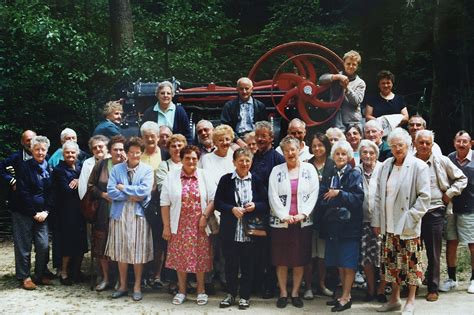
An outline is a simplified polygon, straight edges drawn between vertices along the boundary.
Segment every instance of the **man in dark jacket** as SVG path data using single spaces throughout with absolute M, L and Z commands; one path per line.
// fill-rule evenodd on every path
M 11 211 L 16 211 L 20 205 L 18 195 L 16 188 L 17 179 L 17 175 L 23 162 L 32 158 L 30 150 L 30 145 L 32 138 L 37 134 L 33 131 L 29 130 L 25 130 L 22 134 L 21 139 L 21 144 L 22 148 L 12 154 L 4 160 L 0 162 L 0 175 L 3 180 L 9 187 L 8 194 L 9 207 Z
M 236 142 L 241 147 L 246 146 L 245 142 L 240 138 L 249 132 L 254 131 L 255 123 L 267 119 L 267 114 L 265 106 L 263 103 L 252 97 L 253 87 L 253 83 L 248 77 L 242 77 L 237 82 L 237 90 L 239 95 L 236 99 L 229 101 L 225 104 L 221 114 L 221 122 L 230 126 L 234 129 Z

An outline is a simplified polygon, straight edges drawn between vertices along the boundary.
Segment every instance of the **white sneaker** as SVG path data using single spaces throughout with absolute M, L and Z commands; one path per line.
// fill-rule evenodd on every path
M 355 279 L 354 282 L 358 284 L 361 284 L 365 283 L 365 280 L 361 273 L 358 270 L 355 275 Z
M 470 286 L 468 288 L 467 292 L 471 294 L 474 294 L 474 280 L 471 280 L 470 282 Z
M 439 287 L 439 291 L 445 292 L 449 292 L 450 290 L 454 289 L 458 286 L 458 282 L 454 280 L 450 279 L 446 279 Z M 473 294 L 474 292 L 474 285 L 473 287 Z
M 311 289 L 309 289 L 305 291 L 304 294 L 303 299 L 308 300 L 312 300 L 314 299 L 314 295 Z

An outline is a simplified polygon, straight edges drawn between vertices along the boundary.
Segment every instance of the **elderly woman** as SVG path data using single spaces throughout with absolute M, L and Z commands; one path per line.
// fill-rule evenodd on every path
M 257 247 L 254 237 L 245 232 L 245 219 L 250 218 L 259 218 L 265 223 L 269 213 L 268 195 L 264 184 L 249 172 L 252 164 L 253 154 L 248 148 L 238 148 L 233 155 L 233 160 L 235 167 L 235 171 L 227 174 L 222 177 L 218 185 L 214 201 L 216 208 L 220 209 L 221 215 L 221 231 L 219 235 L 225 260 L 225 269 L 228 294 L 220 303 L 220 308 L 225 308 L 234 304 L 238 289 L 240 283 L 239 296 L 240 294 L 239 309 L 247 309 L 250 305 L 250 295 L 254 276 L 255 258 L 257 254 Z M 239 284 L 239 269 L 241 275 Z
M 375 268 L 380 268 L 381 243 L 381 239 L 379 235 L 374 234 L 371 224 L 374 206 L 375 194 L 377 187 L 377 182 L 380 169 L 382 163 L 378 161 L 379 151 L 378 146 L 370 140 L 365 139 L 360 142 L 359 151 L 361 162 L 357 167 L 360 171 L 362 175 L 364 193 L 363 212 L 363 221 L 361 242 L 360 255 L 360 263 L 364 269 L 367 285 L 367 293 L 365 301 L 369 302 L 375 298 L 380 302 L 387 302 L 384 294 L 385 282 L 381 282 L 376 295 L 375 278 Z
M 328 138 L 323 133 L 315 133 L 311 142 L 310 151 L 314 156 L 307 162 L 313 165 L 318 174 L 319 182 L 321 183 L 322 178 L 329 175 L 333 170 L 335 165 L 333 160 L 329 157 L 331 149 L 331 144 Z M 312 248 L 313 248 L 312 253 L 313 258 L 316 258 L 318 268 L 319 286 L 319 290 L 323 295 L 332 296 L 333 292 L 326 287 L 326 267 L 324 261 L 325 243 L 324 236 L 320 231 L 320 221 L 322 220 L 314 219 L 315 223 L 313 226 L 316 231 L 313 235 Z M 305 300 L 314 298 L 311 286 L 312 284 L 312 275 L 313 265 L 311 264 L 305 266 L 305 281 L 306 287 L 304 295 Z
M 128 295 L 127 284 L 127 272 L 129 263 L 133 265 L 134 273 L 133 301 L 142 300 L 141 283 L 143 264 L 153 260 L 152 235 L 149 225 L 144 216 L 144 206 L 149 201 L 153 182 L 153 172 L 150 166 L 140 161 L 145 146 L 140 138 L 132 137 L 124 145 L 127 161 L 116 165 L 112 168 L 107 186 L 107 193 L 112 202 L 110 216 L 109 230 L 105 253 L 112 260 L 118 262 L 120 278 L 120 287 L 112 295 L 112 299 Z
M 326 242 L 325 253 L 325 262 L 327 266 L 338 267 L 340 279 L 342 283 L 342 295 L 337 299 L 326 302 L 333 307 L 331 312 L 338 312 L 351 308 L 351 290 L 358 264 L 360 240 L 362 225 L 362 206 L 364 195 L 360 171 L 352 168 L 349 162 L 353 157 L 353 152 L 349 143 L 343 139 L 332 145 L 331 154 L 335 167 L 331 175 L 323 178 L 319 194 L 318 211 L 323 212 L 322 219 L 322 225 L 325 231 Z
M 254 131 L 247 133 L 244 137 L 244 141 L 247 145 L 250 150 L 251 150 L 252 154 L 255 154 L 258 148 L 257 145 L 256 139 L 256 135 Z
M 81 168 L 77 160 L 79 148 L 76 142 L 72 141 L 68 141 L 63 144 L 62 148 L 64 160 L 59 162 L 58 166 L 54 168 L 52 182 L 54 194 L 55 207 L 55 213 L 57 217 L 57 224 L 56 231 L 59 244 L 59 252 L 62 258 L 61 270 L 59 276 L 61 284 L 66 285 L 72 285 L 73 281 L 79 281 L 80 272 L 83 256 L 87 251 L 87 246 L 86 223 L 80 211 L 80 202 L 78 192 L 78 180 Z M 72 276 L 68 272 L 72 270 Z
M 327 129 L 325 134 L 326 136 L 329 140 L 332 146 L 335 142 L 336 142 L 340 140 L 346 140 L 346 138 L 342 130 L 338 128 L 332 127 Z
M 50 143 L 49 139 L 43 136 L 36 136 L 32 138 L 30 148 L 33 158 L 24 162 L 21 166 L 20 177 L 18 178 L 17 185 L 22 203 L 21 211 L 12 212 L 13 235 L 15 250 L 15 262 L 16 278 L 21 281 L 23 288 L 28 290 L 32 290 L 36 288 L 36 284 L 51 284 L 50 280 L 44 276 L 48 258 L 48 224 L 46 220 L 49 214 L 49 202 L 51 191 L 51 170 L 45 159 Z M 33 241 L 35 245 L 35 274 L 36 278 L 34 283 L 30 275 L 31 255 Z
M 205 180 L 204 172 L 196 167 L 200 156 L 200 149 L 195 146 L 185 146 L 180 153 L 183 165 L 181 170 L 174 170 L 170 172 L 163 183 L 160 202 L 163 219 L 163 238 L 168 241 L 168 253 L 165 267 L 177 270 L 179 291 L 173 298 L 172 303 L 176 305 L 182 304 L 186 299 L 186 285 L 187 273 L 195 273 L 197 281 L 197 305 L 205 305 L 208 301 L 208 297 L 205 291 L 204 277 L 206 272 L 210 271 L 212 267 L 212 254 L 210 241 L 208 235 L 209 230 L 206 231 L 207 219 L 214 209 L 210 198 L 208 185 Z
M 96 291 L 102 291 L 108 288 L 111 284 L 109 274 L 110 260 L 104 255 L 106 246 L 109 227 L 109 223 L 110 209 L 112 201 L 107 192 L 107 186 L 111 169 L 116 165 L 125 161 L 126 159 L 124 148 L 124 144 L 126 140 L 122 135 L 113 136 L 107 145 L 111 158 L 101 159 L 93 169 L 89 178 L 88 187 L 95 199 L 99 200 L 99 206 L 97 212 L 96 221 L 92 224 L 91 239 L 91 250 L 92 256 L 98 259 L 100 273 L 102 279 L 95 288 Z
M 188 115 L 182 106 L 177 106 L 171 101 L 175 94 L 174 85 L 168 81 L 163 81 L 158 86 L 156 90 L 156 96 L 159 102 L 145 110 L 143 118 L 144 121 L 152 121 L 157 122 L 159 126 L 166 125 L 171 129 L 173 134 L 180 134 L 184 135 L 188 143 L 192 143 L 192 135 L 190 127 Z
M 233 172 L 235 168 L 233 162 L 233 151 L 231 147 L 234 139 L 234 130 L 228 125 L 223 124 L 216 127 L 213 132 L 212 136 L 214 144 L 217 148 L 211 153 L 204 155 L 199 162 L 199 167 L 203 169 L 209 181 L 210 185 L 211 194 L 214 195 L 221 177 L 226 174 Z M 215 255 L 219 257 L 219 263 L 215 264 L 213 272 L 217 272 L 222 283 L 226 283 L 225 272 L 225 260 L 218 239 L 213 236 L 211 238 Z M 206 284 L 212 291 L 212 274 L 206 274 Z M 217 210 L 215 219 L 219 222 L 220 218 L 220 209 L 216 208 Z M 214 234 L 216 232 L 213 228 Z M 214 217 L 212 219 L 214 223 Z
M 154 261 L 146 267 L 147 284 L 155 289 L 159 289 L 163 287 L 163 284 L 161 280 L 161 275 L 164 250 L 166 243 L 162 238 L 162 226 L 161 213 L 159 207 L 159 202 L 152 204 L 157 206 L 149 212 L 154 215 L 148 217 L 149 222 L 152 230 L 154 254 Z M 157 123 L 152 121 L 146 121 L 140 128 L 142 139 L 145 143 L 145 150 L 141 158 L 141 161 L 151 166 L 154 172 L 157 171 L 162 160 L 161 150 L 158 145 L 159 135 L 159 127 Z M 156 187 L 156 183 L 154 183 L 152 191 L 152 197 L 159 198 L 160 191 Z
M 403 117 L 400 125 L 404 124 L 408 122 L 409 116 L 405 102 L 403 97 L 392 92 L 393 86 L 395 82 L 395 76 L 389 70 L 382 70 L 377 75 L 378 87 L 380 91 L 379 95 L 367 99 L 365 114 L 366 120 L 371 120 L 386 115 L 397 114 L 401 114 Z
M 294 306 L 300 308 L 305 305 L 299 296 L 299 291 L 303 276 L 305 266 L 311 262 L 312 220 L 311 214 L 318 198 L 319 182 L 317 172 L 311 164 L 299 161 L 300 140 L 287 135 L 280 143 L 286 163 L 275 166 L 270 174 L 269 183 L 269 199 L 271 210 L 270 222 L 272 249 L 272 262 L 276 267 L 278 282 L 280 290 L 280 296 L 277 301 L 277 308 L 285 308 L 288 302 L 287 284 L 288 268 L 293 268 L 293 287 L 291 293 L 291 301 Z
M 234 139 L 234 133 L 231 127 L 227 125 L 219 125 L 214 129 L 212 137 L 213 137 L 213 142 L 216 148 L 212 153 L 204 155 L 199 162 L 199 167 L 203 169 L 213 185 L 214 192 L 220 179 L 223 175 L 231 172 L 234 170 L 233 157 L 233 150 L 231 149 L 231 145 Z
M 60 136 L 61 146 L 67 141 L 73 141 L 77 142 L 77 135 L 75 131 L 70 128 L 66 128 L 61 131 Z M 57 166 L 59 163 L 59 161 L 63 160 L 62 147 L 60 147 L 49 157 L 48 162 L 49 166 L 53 168 Z M 80 152 L 78 156 L 78 159 L 81 165 L 89 156 L 84 151 L 80 150 Z
M 347 131 L 350 125 L 356 124 L 361 128 L 362 121 L 361 106 L 360 106 L 364 98 L 366 84 L 356 73 L 361 62 L 361 57 L 359 53 L 353 50 L 352 50 L 344 54 L 343 58 L 344 64 L 344 70 L 337 74 L 323 74 L 319 79 L 318 84 L 327 84 L 331 83 L 331 99 L 334 100 L 340 95 L 342 88 L 342 93 L 344 93 L 344 98 L 340 110 L 336 115 L 334 119 L 333 125 L 339 129 Z
M 155 172 L 155 184 L 157 185 L 157 189 L 161 191 L 161 187 L 167 175 L 171 171 L 181 169 L 182 165 L 181 157 L 180 152 L 187 144 L 187 140 L 183 135 L 179 134 L 173 134 L 169 139 L 167 143 L 167 148 L 171 157 L 167 160 L 161 162 L 158 168 Z
M 105 104 L 103 111 L 103 115 L 105 119 L 97 125 L 93 133 L 93 136 L 100 135 L 110 138 L 117 135 L 121 134 L 121 131 L 119 127 L 122 119 L 123 109 L 121 101 L 110 101 Z
M 409 294 L 403 310 L 404 313 L 413 313 L 417 285 L 421 285 L 423 276 L 422 265 L 422 244 L 420 239 L 422 218 L 427 211 L 430 203 L 430 175 L 428 165 L 423 161 L 407 154 L 412 140 L 408 132 L 401 128 L 396 128 L 388 135 L 388 142 L 392 151 L 393 157 L 389 158 L 383 163 L 379 175 L 371 224 L 374 229 L 374 234 L 383 234 L 382 253 L 382 279 L 392 284 L 392 293 L 388 302 L 377 311 L 384 312 L 401 310 L 400 291 L 400 285 L 407 285 L 409 289 Z
M 345 136 L 347 140 L 351 146 L 354 152 L 353 165 L 360 165 L 359 145 L 361 141 L 362 137 L 362 131 L 359 125 L 355 124 L 353 125 L 349 125 L 345 133 Z
M 83 198 L 87 191 L 89 177 L 93 169 L 97 162 L 101 160 L 109 157 L 108 146 L 109 138 L 102 135 L 95 135 L 90 138 L 88 144 L 90 150 L 93 154 L 93 156 L 85 160 L 82 166 L 81 172 L 79 178 L 78 187 L 78 191 L 80 199 L 84 199 Z

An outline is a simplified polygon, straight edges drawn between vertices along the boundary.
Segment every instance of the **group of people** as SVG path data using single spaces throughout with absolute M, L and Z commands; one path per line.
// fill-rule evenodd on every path
M 274 126 L 267 120 L 265 105 L 252 96 L 253 82 L 246 77 L 237 81 L 238 98 L 225 104 L 218 127 L 203 119 L 196 124 L 197 141 L 195 146 L 185 109 L 173 103 L 174 86 L 166 81 L 159 84 L 156 92 L 158 103 L 146 110 L 139 137 L 123 138 L 117 125 L 121 118 L 122 108 L 120 102 L 108 102 L 104 108 L 105 120 L 98 125 L 89 141 L 90 158 L 78 147 L 76 133 L 68 127 L 60 135 L 62 146 L 48 161 L 49 139 L 28 129 L 22 134 L 20 150 L 1 162 L 0 173 L 10 187 L 16 274 L 23 288 L 30 290 L 41 284 L 50 284 L 48 224 L 52 231 L 53 265 L 63 286 L 82 281 L 81 262 L 88 249 L 86 221 L 81 213 L 80 200 L 87 197 L 98 203 L 90 235 L 91 254 L 98 262 L 97 292 L 113 288 L 112 299 L 129 295 L 128 266 L 133 265 L 134 280 L 131 294 L 134 301 L 141 301 L 143 280 L 154 289 L 163 287 L 162 275 L 170 284 L 173 304 L 180 305 L 188 299 L 190 273 L 196 279 L 196 304 L 206 305 L 216 276 L 225 288 L 226 295 L 218 305 L 223 309 L 237 304 L 240 309 L 248 309 L 252 293 L 271 299 L 277 293 L 276 307 L 284 309 L 289 303 L 298 308 L 304 307 L 303 299 L 313 299 L 313 275 L 317 273 L 316 291 L 331 298 L 327 303 L 335 313 L 352 307 L 351 291 L 356 272 L 363 272 L 367 283 L 366 301 L 376 300 L 385 303 L 376 310 L 382 312 L 401 310 L 400 292 L 405 287 L 409 294 L 402 311 L 413 314 L 416 290 L 425 278 L 428 288 L 427 301 L 437 301 L 440 292 L 456 287 L 456 252 L 459 242 L 469 244 L 473 271 L 468 292 L 474 294 L 474 174 L 471 136 L 465 131 L 459 131 L 454 138 L 455 152 L 443 156 L 423 118 L 417 115 L 410 117 L 402 100 L 392 92 L 394 77 L 389 71 L 379 73 L 380 96 L 368 101 L 363 124 L 360 107 L 365 91 L 365 82 L 355 74 L 361 60 L 358 52 L 350 51 L 344 57 L 344 69 L 341 73 L 321 75 L 320 84 L 330 83 L 332 95 L 342 88 L 345 98 L 332 127 L 306 140 L 306 124 L 298 118 L 289 121 L 287 134 L 274 149 Z M 396 113 L 402 115 L 401 124 L 408 121 L 408 130 L 396 127 L 386 136 L 377 116 Z M 444 227 L 447 235 L 448 280 L 440 284 L 440 257 Z M 30 259 L 33 242 L 36 248 L 35 279 L 30 276 Z M 427 269 L 423 269 L 422 250 L 428 257 Z M 392 292 L 387 301 L 384 289 L 391 284 Z M 293 281 L 288 289 L 289 269 Z M 118 269 L 118 277 L 114 280 L 114 269 Z

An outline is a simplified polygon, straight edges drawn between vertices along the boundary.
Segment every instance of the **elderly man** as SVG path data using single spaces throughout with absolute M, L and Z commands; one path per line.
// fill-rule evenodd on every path
M 168 142 L 169 138 L 173 135 L 172 131 L 168 126 L 164 125 L 163 125 L 159 127 L 159 133 L 158 146 L 160 147 L 162 156 L 162 161 L 164 161 L 170 158 L 170 156 L 167 147 Z
M 459 196 L 467 184 L 467 178 L 459 168 L 447 157 L 433 152 L 434 135 L 432 131 L 428 130 L 421 130 L 416 133 L 415 142 L 416 156 L 427 163 L 429 167 L 431 187 L 431 199 L 428 211 L 422 218 L 421 233 L 421 237 L 425 243 L 425 247 L 428 260 L 427 275 L 428 292 L 425 299 L 430 302 L 437 301 L 439 296 L 440 268 L 440 262 L 443 226 L 444 226 L 444 217 L 446 212 L 452 212 L 452 205 L 451 201 L 454 196 Z
M 236 142 L 241 147 L 246 146 L 245 142 L 241 139 L 245 134 L 254 130 L 255 123 L 259 121 L 267 120 L 267 114 L 265 106 L 263 103 L 252 97 L 253 87 L 253 83 L 248 77 L 242 77 L 237 82 L 238 98 L 227 102 L 222 111 L 220 119 L 222 123 L 230 126 L 234 129 Z
M 122 133 L 119 127 L 120 123 L 121 123 L 123 111 L 123 107 L 120 101 L 110 101 L 105 104 L 103 110 L 103 114 L 105 119 L 98 124 L 95 129 L 92 135 L 102 135 L 108 137 L 109 139 L 114 136 Z
M 201 120 L 197 123 L 196 128 L 197 135 L 198 141 L 198 147 L 200 148 L 201 152 L 201 157 L 206 154 L 211 153 L 216 149 L 216 148 L 213 143 L 212 136 L 214 128 L 212 123 L 210 121 L 206 120 Z
M 284 157 L 273 148 L 272 145 L 274 138 L 274 133 L 272 124 L 266 121 L 260 121 L 255 124 L 255 133 L 257 145 L 257 151 L 253 158 L 251 169 L 252 175 L 260 178 L 268 190 L 268 182 L 270 174 L 274 166 L 284 163 L 285 161 Z M 257 264 L 255 274 L 254 288 L 258 290 L 262 290 L 262 297 L 266 299 L 274 297 L 276 286 L 276 276 L 275 269 L 271 262 L 271 246 L 270 237 L 257 239 L 258 256 L 256 260 Z
M 60 161 L 64 160 L 63 155 L 62 146 L 65 142 L 70 141 L 78 142 L 77 141 L 77 135 L 75 131 L 70 128 L 66 128 L 62 130 L 60 135 L 61 147 L 56 150 L 51 156 L 48 161 L 48 163 L 52 168 L 56 167 L 59 163 Z M 80 152 L 78 156 L 78 160 L 82 167 L 82 163 L 89 157 L 83 150 L 80 150 Z
M 371 120 L 365 123 L 364 130 L 364 137 L 369 140 L 375 143 L 379 148 L 379 161 L 382 162 L 386 160 L 387 158 L 392 157 L 392 153 L 390 148 L 386 141 L 382 140 L 383 134 L 383 128 L 377 120 Z
M 415 155 L 416 153 L 415 138 L 418 131 L 427 129 L 426 128 L 426 122 L 421 115 L 415 114 L 410 117 L 408 124 L 408 130 L 412 138 L 412 144 L 409 149 L 411 154 Z M 442 152 L 439 146 L 436 142 L 433 142 L 433 145 L 432 149 L 433 153 L 438 155 L 442 155 Z
M 448 221 L 446 229 L 446 236 L 447 242 L 446 255 L 449 278 L 440 285 L 440 291 L 446 292 L 457 287 L 456 273 L 457 253 L 457 248 L 459 243 L 468 244 L 471 256 L 471 264 L 472 272 L 468 289 L 468 293 L 474 294 L 474 179 L 474 155 L 471 146 L 471 136 L 465 131 L 460 131 L 455 135 L 454 142 L 455 152 L 450 153 L 448 156 L 455 165 L 466 175 L 468 182 L 466 187 L 459 196 L 453 198 L 453 210 L 454 214 L 448 216 Z
M 309 147 L 305 144 L 304 140 L 306 135 L 306 126 L 305 122 L 297 118 L 295 118 L 290 121 L 288 128 L 287 134 L 292 136 L 300 141 L 300 145 L 299 160 L 305 162 L 312 158 L 313 155 L 309 152 Z M 278 153 L 283 154 L 281 147 L 278 147 L 276 150 Z

